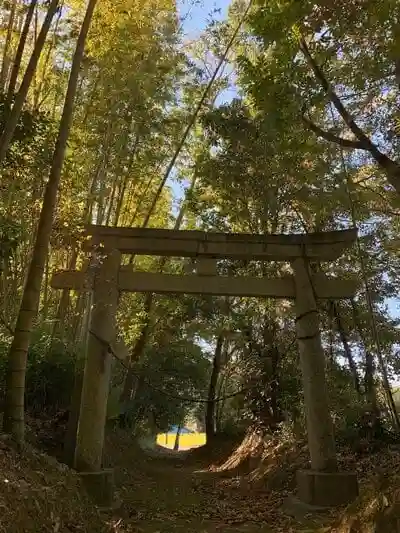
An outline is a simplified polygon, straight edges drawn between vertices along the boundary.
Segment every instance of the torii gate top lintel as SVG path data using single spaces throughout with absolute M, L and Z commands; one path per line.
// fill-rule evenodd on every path
M 86 227 L 86 234 L 89 238 L 86 247 L 90 250 L 101 245 L 108 254 L 113 250 L 118 254 L 129 253 L 136 255 L 150 255 L 187 257 L 196 259 L 196 274 L 181 275 L 145 272 L 138 272 L 131 266 L 119 268 L 117 285 L 120 291 L 135 292 L 206 294 L 217 296 L 265 297 L 294 299 L 297 295 L 293 276 L 269 277 L 217 276 L 216 261 L 224 258 L 269 261 L 287 261 L 293 264 L 299 260 L 333 261 L 356 240 L 357 230 L 349 230 L 320 233 L 289 235 L 259 235 L 210 233 L 198 231 L 183 231 L 147 228 L 111 227 L 92 225 Z M 316 297 L 324 299 L 338 299 L 351 297 L 356 292 L 357 280 L 330 278 L 322 274 L 311 274 L 311 278 Z M 52 287 L 58 289 L 93 290 L 93 272 L 83 270 L 58 272 L 53 275 Z
M 235 233 L 231 234 L 185 230 L 177 230 L 146 228 L 110 227 L 94 225 L 88 225 L 84 232 L 89 238 L 85 247 L 91 248 L 97 245 L 102 245 L 108 249 L 116 249 L 123 253 L 149 255 L 189 257 L 204 257 L 242 259 L 265 260 L 292 260 L 297 257 L 322 260 L 335 260 L 348 248 L 354 243 L 357 237 L 357 230 L 353 229 L 328 232 L 319 232 L 307 234 L 245 234 Z

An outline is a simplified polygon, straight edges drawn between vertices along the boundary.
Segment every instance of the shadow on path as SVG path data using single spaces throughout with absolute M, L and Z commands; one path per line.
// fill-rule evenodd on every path
M 276 492 L 262 488 L 251 487 L 238 475 L 208 471 L 209 462 L 204 458 L 194 460 L 189 452 L 178 452 L 157 446 L 148 446 L 144 451 L 132 450 L 132 457 L 127 457 L 127 452 L 123 453 L 115 467 L 116 480 L 121 506 L 115 514 L 115 519 L 121 526 L 120 532 L 155 533 L 181 532 L 190 533 L 216 533 L 222 531 L 229 533 L 317 532 L 328 531 L 320 528 L 321 524 L 312 519 L 301 526 L 279 509 L 288 493 L 284 491 Z

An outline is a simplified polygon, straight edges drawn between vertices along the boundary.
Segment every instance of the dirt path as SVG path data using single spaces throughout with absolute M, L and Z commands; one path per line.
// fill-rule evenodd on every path
M 243 485 L 241 478 L 228 473 L 218 474 L 205 470 L 204 465 L 189 463 L 184 456 L 170 454 L 160 457 L 156 452 L 140 460 L 140 469 L 116 469 L 116 478 L 121 506 L 115 514 L 123 531 L 149 533 L 166 533 L 170 532 L 195 533 L 215 533 L 219 532 L 234 533 L 312 532 L 325 531 L 320 528 L 321 523 L 309 518 L 303 523 L 297 523 L 281 512 L 280 508 L 287 492 L 273 492 Z

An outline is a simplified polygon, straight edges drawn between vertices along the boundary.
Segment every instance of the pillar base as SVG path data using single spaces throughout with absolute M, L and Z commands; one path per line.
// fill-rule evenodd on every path
M 304 520 L 308 520 L 309 514 L 320 514 L 328 512 L 332 509 L 328 507 L 322 507 L 305 503 L 299 499 L 296 495 L 290 495 L 284 499 L 282 504 L 281 509 L 285 514 L 294 518 L 301 523 Z
M 114 503 L 114 471 L 111 469 L 105 469 L 97 472 L 80 472 L 79 474 L 81 477 L 83 484 L 89 495 L 95 503 L 97 505 L 101 507 L 112 507 Z
M 297 479 L 297 495 L 300 501 L 306 504 L 321 507 L 334 507 L 348 504 L 357 498 L 358 494 L 358 485 L 356 473 L 350 472 L 334 472 L 330 473 L 311 470 L 299 470 L 296 475 Z

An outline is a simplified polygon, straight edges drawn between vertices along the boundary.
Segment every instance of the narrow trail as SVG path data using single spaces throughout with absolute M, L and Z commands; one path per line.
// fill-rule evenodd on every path
M 288 493 L 284 491 L 274 492 L 270 490 L 246 486 L 240 476 L 232 472 L 216 473 L 208 470 L 206 461 L 193 461 L 184 453 L 163 453 L 151 452 L 136 462 L 139 468 L 116 468 L 116 481 L 119 488 L 118 495 L 122 504 L 115 514 L 123 531 L 154 533 L 182 532 L 189 533 L 216 533 L 222 531 L 229 533 L 317 532 L 322 530 L 321 523 L 309 518 L 302 523 L 296 522 L 287 516 L 280 510 L 283 500 Z

